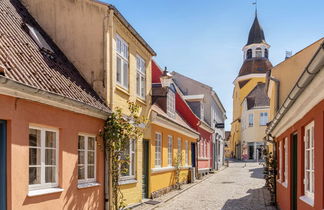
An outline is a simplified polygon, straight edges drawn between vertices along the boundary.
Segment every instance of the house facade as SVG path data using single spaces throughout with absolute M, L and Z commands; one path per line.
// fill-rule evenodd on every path
M 324 39 L 322 38 L 284 61 L 273 68 L 268 76 L 267 82 L 268 82 L 267 92 L 270 98 L 270 112 L 271 122 L 266 131 L 266 138 L 274 143 L 277 157 L 276 197 L 277 203 L 280 209 L 324 209 L 324 187 L 323 157 L 324 103 Z
M 110 110 L 81 75 L 75 67 L 65 56 L 27 11 L 20 1 L 13 1 L 5 0 L 0 3 L 0 12 L 7 15 L 0 15 L 0 44 L 1 48 L 0 59 L 0 123 L 1 135 L 0 139 L 1 161 L 1 182 L 0 186 L 1 198 L 1 209 L 104 209 L 104 153 L 100 146 L 103 142 L 99 134 L 104 124 L 105 119 L 109 116 Z
M 202 140 L 198 144 L 198 167 L 202 171 L 207 171 L 210 169 L 218 169 L 222 167 L 224 163 L 224 154 L 225 136 L 224 123 L 226 119 L 226 112 L 221 102 L 213 88 L 209 86 L 187 77 L 177 72 L 172 73 L 174 80 L 182 93 L 184 98 L 196 115 L 200 118 L 201 124 L 199 125 L 202 135 Z
M 195 146 L 199 137 L 199 133 L 189 126 L 177 110 L 180 109 L 186 109 L 188 113 L 192 111 L 188 107 L 184 107 L 175 99 L 180 97 L 173 83 L 171 83 L 170 87 L 162 87 L 161 84 L 160 79 L 162 72 L 156 63 L 152 60 L 152 104 L 150 118 L 150 125 L 149 129 L 151 134 L 151 139 L 148 143 L 148 160 L 150 160 L 148 167 L 148 187 L 148 191 L 149 197 L 154 198 L 158 197 L 163 194 L 168 192 L 176 187 L 177 179 L 181 184 L 190 182 L 190 176 L 195 175 L 190 173 L 190 168 L 195 166 Z
M 85 79 L 105 102 L 109 108 L 113 111 L 117 108 L 121 108 L 124 114 L 128 115 L 128 102 L 134 102 L 140 106 L 140 112 L 142 117 L 149 118 L 149 113 L 151 102 L 151 60 L 152 56 L 156 55 L 153 50 L 113 5 L 93 0 L 68 1 L 64 0 L 50 0 L 46 1 L 38 0 L 22 0 L 23 3 L 37 21 L 57 44 L 71 61 L 78 69 Z M 130 147 L 128 153 L 132 152 L 134 154 L 130 160 L 130 164 L 128 165 L 129 173 L 121 175 L 119 183 L 127 205 L 133 205 L 141 202 L 144 195 L 142 192 L 145 187 L 142 179 L 143 173 L 142 167 L 143 157 L 142 153 L 143 147 L 143 139 L 150 139 L 152 135 L 145 135 L 149 132 L 144 132 L 144 136 L 136 141 Z M 111 199 L 112 191 L 110 177 L 106 177 L 106 206 L 112 205 Z M 107 161 L 105 168 L 108 175 L 109 165 Z
M 256 160 L 259 156 L 261 148 L 261 145 L 264 145 L 263 138 L 269 113 L 269 100 L 266 94 L 261 93 L 266 81 L 266 72 L 271 69 L 272 65 L 268 58 L 270 45 L 266 42 L 263 30 L 256 14 L 250 31 L 247 43 L 243 48 L 243 59 L 244 61 L 238 75 L 234 81 L 233 100 L 233 119 L 231 124 L 230 145 L 230 152 L 232 156 L 238 159 L 249 159 Z

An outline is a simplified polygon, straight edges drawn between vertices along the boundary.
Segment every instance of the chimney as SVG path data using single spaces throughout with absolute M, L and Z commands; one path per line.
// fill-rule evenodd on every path
M 285 60 L 291 57 L 292 55 L 292 51 L 285 51 Z

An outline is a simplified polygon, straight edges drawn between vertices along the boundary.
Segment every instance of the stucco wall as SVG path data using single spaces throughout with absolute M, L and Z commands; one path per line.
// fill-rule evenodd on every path
M 178 149 L 178 138 L 181 138 L 182 142 L 181 146 L 182 160 L 182 166 L 186 166 L 185 161 L 185 141 L 188 141 L 189 161 L 187 166 L 191 167 L 192 163 L 191 152 L 191 143 L 195 143 L 197 140 L 191 137 L 182 134 L 177 132 L 178 131 L 168 129 L 151 123 L 151 139 L 149 143 L 150 147 L 150 159 L 149 166 L 150 164 L 149 181 L 149 194 L 156 191 L 170 186 L 175 183 L 175 170 L 155 173 L 150 169 L 155 168 L 155 148 L 156 144 L 155 137 L 155 133 L 158 132 L 162 134 L 162 146 L 161 153 L 162 163 L 161 167 L 163 168 L 168 167 L 168 135 L 173 136 L 173 166 L 175 165 Z M 187 181 L 188 175 L 188 169 L 183 169 L 180 176 L 182 181 Z
M 8 195 L 8 209 L 103 209 L 104 183 L 104 170 L 103 172 L 104 160 L 103 151 L 99 145 L 103 142 L 98 135 L 100 130 L 103 126 L 103 120 L 55 108 L 38 103 L 16 98 L 0 95 L 0 119 L 7 120 L 8 126 L 8 145 L 7 149 L 8 155 L 7 179 L 8 187 L 7 191 Z M 58 179 L 59 187 L 65 190 L 62 192 L 32 197 L 28 197 L 28 180 L 29 174 L 28 170 L 29 162 L 29 125 L 32 124 L 55 128 L 59 130 L 59 144 Z M 100 186 L 82 189 L 77 188 L 78 175 L 77 172 L 78 150 L 78 136 L 79 132 L 97 135 L 97 163 L 96 178 Z

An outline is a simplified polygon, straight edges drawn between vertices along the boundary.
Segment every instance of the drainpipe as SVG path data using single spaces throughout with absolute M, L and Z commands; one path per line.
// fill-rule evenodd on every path
M 103 20 L 103 29 L 104 27 L 103 38 L 104 43 L 103 50 L 103 55 L 104 83 L 105 95 L 106 101 L 109 101 L 109 108 L 113 109 L 113 82 L 112 71 L 113 67 L 112 63 L 113 55 L 113 46 L 112 48 L 113 42 L 113 9 L 108 8 L 105 16 Z M 104 190 L 105 190 L 104 197 L 104 201 L 105 209 L 110 209 L 111 198 L 112 194 L 111 189 L 111 182 L 112 184 L 111 176 L 109 176 L 109 169 L 111 164 L 110 161 L 108 152 L 105 148 L 105 158 L 104 169 L 105 173 L 104 182 L 105 183 Z M 109 75 L 109 82 L 108 79 L 108 73 Z M 106 21 L 108 17 L 108 22 Z
M 279 96 L 280 92 L 280 81 L 277 79 L 270 76 L 270 72 L 268 73 L 267 74 L 267 78 L 275 82 L 276 86 L 276 114 L 279 109 L 279 108 L 280 102 L 279 104 L 280 96 L 279 98 L 280 94 Z

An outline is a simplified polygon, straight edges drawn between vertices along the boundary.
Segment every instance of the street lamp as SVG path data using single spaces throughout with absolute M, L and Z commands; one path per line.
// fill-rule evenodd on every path
M 162 88 L 166 88 L 170 86 L 172 81 L 172 75 L 167 71 L 167 67 L 165 67 L 165 71 L 164 69 L 163 73 L 160 78 L 161 83 L 162 87 Z

